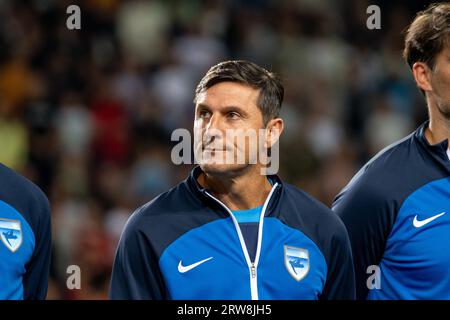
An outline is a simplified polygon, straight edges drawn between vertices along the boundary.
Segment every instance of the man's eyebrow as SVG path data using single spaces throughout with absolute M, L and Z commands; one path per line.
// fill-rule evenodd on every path
M 207 105 L 203 103 L 199 103 L 197 106 L 197 109 L 201 109 L 203 110 L 205 109 L 210 110 L 211 108 Z
M 242 108 L 237 106 L 231 105 L 230 106 L 226 106 L 221 109 L 221 112 L 225 113 L 228 112 L 235 111 L 240 113 L 244 115 L 247 115 L 247 112 Z
M 234 105 L 228 105 L 230 106 L 225 106 L 220 109 L 220 112 L 223 113 L 234 112 L 232 111 L 237 112 L 243 115 L 243 116 L 247 116 L 249 114 L 244 109 L 238 106 Z M 209 105 L 203 103 L 199 103 L 197 106 L 197 111 L 208 110 L 208 111 L 212 109 L 208 106 Z

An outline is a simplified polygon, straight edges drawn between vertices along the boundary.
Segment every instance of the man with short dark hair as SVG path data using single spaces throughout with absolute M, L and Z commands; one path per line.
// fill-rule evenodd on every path
M 260 161 L 259 155 L 272 154 L 283 128 L 283 121 L 279 116 L 283 95 L 283 86 L 274 74 L 252 63 L 244 61 L 226 61 L 212 67 L 198 85 L 195 97 L 194 148 L 199 164 L 185 181 L 138 209 L 129 220 L 122 235 L 115 259 L 110 294 L 113 299 L 350 299 L 354 296 L 354 281 L 349 240 L 344 225 L 330 210 L 299 189 L 283 182 L 274 174 L 269 174 L 268 162 Z
M 429 113 L 429 120 L 418 128 L 414 133 L 382 151 L 368 162 L 336 198 L 333 209 L 344 221 L 351 239 L 355 268 L 357 299 L 450 299 L 450 226 L 450 153 L 449 149 L 450 125 L 450 3 L 435 4 L 419 13 L 407 30 L 405 41 L 404 57 L 411 68 L 418 87 L 425 95 Z

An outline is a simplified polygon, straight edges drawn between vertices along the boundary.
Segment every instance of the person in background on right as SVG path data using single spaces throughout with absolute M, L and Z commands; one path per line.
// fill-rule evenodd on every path
M 336 198 L 332 209 L 340 216 L 347 228 L 352 245 L 358 299 L 450 299 L 450 251 L 448 247 L 450 240 L 450 158 L 449 144 L 450 132 L 450 3 L 433 4 L 417 15 L 407 30 L 403 55 L 410 67 L 418 87 L 425 96 L 430 118 L 413 133 L 402 140 L 384 149 L 364 166 Z

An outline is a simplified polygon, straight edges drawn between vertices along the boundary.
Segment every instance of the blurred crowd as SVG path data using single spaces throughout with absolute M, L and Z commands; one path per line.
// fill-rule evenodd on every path
M 67 1 L 63 0 L 1 0 L 0 8 L 0 162 L 27 176 L 44 190 L 51 202 L 54 248 L 48 299 L 106 299 L 115 249 L 125 222 L 133 210 L 185 178 L 193 166 L 172 164 L 170 154 L 172 146 L 171 133 L 176 128 L 192 128 L 194 107 L 192 103 L 194 88 L 210 66 L 224 59 L 248 59 L 278 73 L 284 81 L 285 98 L 281 112 L 287 126 L 281 142 L 281 177 L 305 190 L 328 205 L 364 162 L 385 146 L 410 133 L 426 118 L 426 106 L 401 55 L 404 30 L 416 12 L 428 5 L 427 1 L 303 0 L 207 0 L 126 1 L 112 0 Z M 82 274 L 81 290 L 68 290 L 66 268 L 74 264 L 80 266 Z M 66 7 L 75 3 L 81 8 L 81 30 L 68 30 Z M 381 30 L 368 30 L 366 7 L 377 3 L 381 9 Z

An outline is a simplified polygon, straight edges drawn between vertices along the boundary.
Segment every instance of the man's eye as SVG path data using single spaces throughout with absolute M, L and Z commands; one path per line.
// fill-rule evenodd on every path
M 240 118 L 240 114 L 236 112 L 229 112 L 228 115 L 229 118 L 232 119 L 238 119 Z
M 203 110 L 199 112 L 199 117 L 201 118 L 205 118 L 210 116 L 210 112 L 206 111 L 207 110 Z

